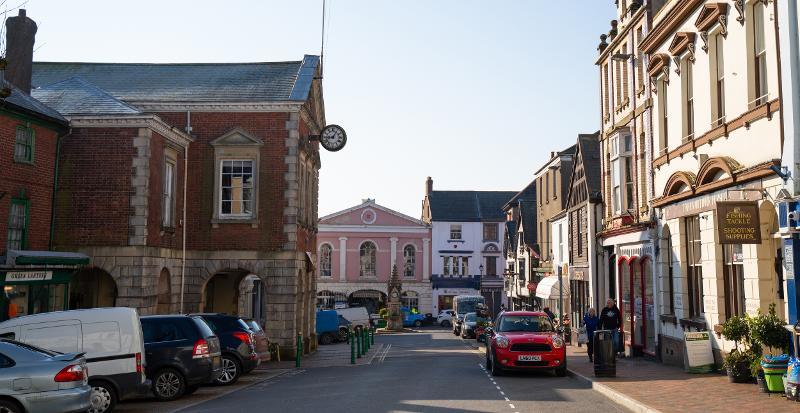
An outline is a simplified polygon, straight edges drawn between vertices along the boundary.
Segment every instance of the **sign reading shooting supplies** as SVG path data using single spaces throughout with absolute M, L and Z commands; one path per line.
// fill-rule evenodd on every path
M 718 232 L 720 244 L 761 244 L 760 220 L 757 201 L 721 201 L 717 203 L 716 210 Z
M 701 332 L 684 332 L 685 344 L 685 351 L 684 355 L 686 360 L 687 372 L 692 373 L 709 373 L 714 371 L 715 365 L 710 338 L 709 332 L 705 331 Z
M 52 280 L 53 272 L 51 271 L 10 271 L 6 273 L 5 281 L 6 283 L 21 282 L 26 282 L 45 281 Z

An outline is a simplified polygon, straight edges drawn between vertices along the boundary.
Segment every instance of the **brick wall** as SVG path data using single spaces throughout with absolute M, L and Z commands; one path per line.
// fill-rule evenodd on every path
M 132 141 L 138 134 L 138 128 L 76 128 L 62 143 L 60 166 L 59 186 L 56 201 L 56 226 L 55 241 L 57 245 L 70 246 L 123 246 L 128 244 L 129 227 L 132 163 L 135 152 Z
M 58 132 L 35 123 L 29 125 L 35 130 L 34 158 L 32 164 L 14 162 L 14 147 L 16 136 L 16 126 L 21 125 L 26 126 L 26 121 L 0 111 L 0 254 L 5 254 L 10 205 L 13 198 L 24 198 L 30 201 L 27 249 L 47 250 L 49 241 L 51 214 L 52 193 L 54 178 L 54 166 Z
M 283 213 L 286 202 L 283 197 L 286 184 L 283 177 L 288 167 L 285 163 L 288 113 L 191 113 L 192 134 L 196 141 L 189 145 L 189 171 L 187 203 L 187 248 L 195 250 L 250 250 L 273 251 L 280 250 L 285 240 L 283 229 Z M 258 203 L 258 225 L 221 223 L 214 229 L 211 222 L 214 209 L 214 149 L 209 143 L 235 127 L 239 127 L 265 142 L 260 154 L 259 175 L 257 181 L 259 198 Z M 158 113 L 162 119 L 178 128 L 186 128 L 186 113 Z

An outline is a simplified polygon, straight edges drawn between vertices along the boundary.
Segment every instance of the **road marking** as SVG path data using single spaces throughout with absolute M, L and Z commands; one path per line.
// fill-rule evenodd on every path
M 515 408 L 514 404 L 509 403 L 509 407 L 512 409 L 516 409 Z
M 501 395 L 505 396 L 505 393 L 502 391 L 500 391 Z
M 499 386 L 494 386 L 496 387 L 499 392 L 501 389 Z
M 504 398 L 506 402 L 510 402 L 509 398 L 508 397 L 504 397 Z

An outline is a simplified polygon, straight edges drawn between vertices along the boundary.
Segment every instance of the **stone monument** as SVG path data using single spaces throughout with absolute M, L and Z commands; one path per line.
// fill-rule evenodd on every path
M 391 277 L 388 283 L 388 317 L 386 329 L 392 331 L 403 331 L 403 315 L 401 309 L 402 283 L 397 272 L 397 266 L 394 264 L 392 271 Z

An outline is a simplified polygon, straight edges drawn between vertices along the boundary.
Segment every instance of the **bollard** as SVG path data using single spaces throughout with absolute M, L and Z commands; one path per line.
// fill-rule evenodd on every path
M 362 340 L 364 344 L 364 354 L 366 354 L 369 350 L 369 343 L 367 339 L 367 332 L 365 327 L 363 330 L 362 328 Z
M 356 357 L 355 340 L 351 338 L 349 340 L 351 350 L 350 357 L 350 363 L 352 364 L 356 364 Z M 348 330 L 348 337 L 350 337 L 350 330 Z
M 374 345 L 375 333 L 375 329 L 374 327 L 370 329 L 371 343 L 373 345 Z
M 360 332 L 356 329 L 355 339 L 357 347 L 357 358 L 361 358 L 362 354 L 363 346 Z
M 302 333 L 298 332 L 297 337 L 296 358 L 295 363 L 295 367 L 298 368 L 300 367 L 301 358 L 302 350 Z
M 370 348 L 370 344 L 368 328 L 364 330 L 364 335 L 366 347 L 366 351 L 368 352 Z

